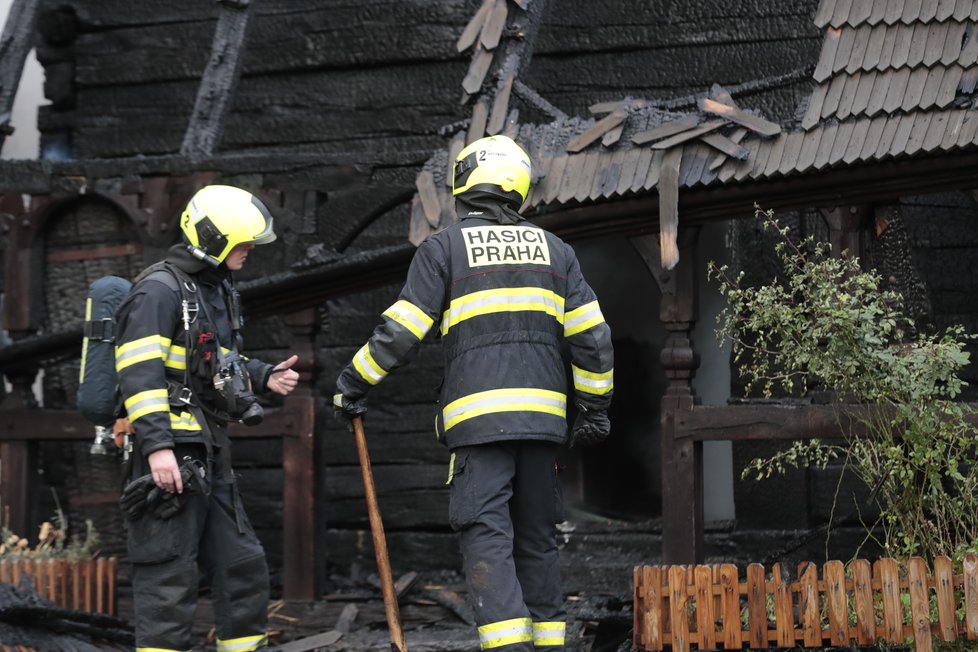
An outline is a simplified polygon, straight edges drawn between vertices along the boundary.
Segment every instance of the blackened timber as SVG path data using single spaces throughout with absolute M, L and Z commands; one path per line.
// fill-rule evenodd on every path
M 15 97 L 19 84 L 26 58 L 33 44 L 34 29 L 39 11 L 40 0 L 13 0 L 4 28 L 0 36 L 0 149 L 2 149 L 6 136 L 12 133 L 12 127 L 9 123 Z
M 216 28 L 210 59 L 204 73 L 189 124 L 181 148 L 181 154 L 190 157 L 209 156 L 214 153 L 221 139 L 238 83 L 251 16 L 253 11 L 250 0 L 225 0 Z

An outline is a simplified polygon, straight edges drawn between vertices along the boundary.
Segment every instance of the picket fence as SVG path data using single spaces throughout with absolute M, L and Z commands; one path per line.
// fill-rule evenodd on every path
M 101 558 L 73 561 L 61 559 L 8 558 L 0 560 L 0 582 L 18 586 L 23 576 L 29 577 L 37 594 L 61 608 L 110 615 L 116 615 L 116 590 L 117 558 Z
M 742 575 L 734 564 L 683 566 L 639 566 L 634 569 L 634 610 L 633 647 L 639 650 L 685 652 L 695 648 L 702 650 L 812 647 L 914 643 L 917 652 L 932 652 L 934 638 L 949 641 L 978 639 L 978 555 L 967 555 L 961 575 L 954 575 L 951 560 L 943 556 L 934 560 L 932 573 L 922 558 L 911 558 L 902 564 L 893 559 L 824 562 L 823 566 L 804 562 L 795 571 L 777 563 L 768 572 L 761 564 L 749 564 Z

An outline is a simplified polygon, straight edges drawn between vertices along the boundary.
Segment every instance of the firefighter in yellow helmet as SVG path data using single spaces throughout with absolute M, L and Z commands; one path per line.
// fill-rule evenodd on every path
M 338 413 L 350 417 L 366 412 L 366 393 L 406 359 L 414 347 L 434 329 L 442 335 L 445 374 L 436 421 L 436 436 L 451 450 L 449 523 L 459 536 L 469 594 L 476 616 L 481 649 L 519 652 L 563 650 L 566 626 L 559 572 L 556 524 L 564 520 L 557 457 L 560 445 L 598 443 L 610 433 L 608 410 L 613 391 L 613 354 L 610 331 L 591 287 L 585 282 L 573 249 L 558 238 L 523 219 L 518 212 L 530 189 L 531 167 L 527 153 L 506 136 L 479 139 L 462 150 L 455 161 L 453 188 L 460 222 L 427 239 L 417 250 L 398 300 L 383 313 L 383 322 L 338 376 L 333 403 Z M 568 435 L 567 416 L 569 389 L 578 414 Z M 572 376 L 569 384 L 560 350 L 565 344 L 570 353 Z
M 117 314 L 116 363 L 123 408 L 135 432 L 131 471 L 120 502 L 128 523 L 128 551 L 131 562 L 137 651 L 173 652 L 191 649 L 191 633 L 197 597 L 199 570 L 209 575 L 217 627 L 217 651 L 249 652 L 267 646 L 266 620 L 269 585 L 265 553 L 244 512 L 232 470 L 227 429 L 229 422 L 260 423 L 263 411 L 254 393 L 289 394 L 297 385 L 296 355 L 275 366 L 245 357 L 240 352 L 241 309 L 231 273 L 241 269 L 254 246 L 275 241 L 272 217 L 264 204 L 249 191 L 225 185 L 209 185 L 195 193 L 179 220 L 184 241 L 171 247 L 164 260 L 146 269 L 137 279 Z

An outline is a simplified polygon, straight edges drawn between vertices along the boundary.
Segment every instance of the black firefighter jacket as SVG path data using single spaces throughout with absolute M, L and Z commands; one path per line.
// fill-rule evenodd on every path
M 443 340 L 444 378 L 436 424 L 437 436 L 450 448 L 503 440 L 524 439 L 565 442 L 567 435 L 568 382 L 561 351 L 564 344 L 569 347 L 574 394 L 578 403 L 593 411 L 609 407 L 613 388 L 613 354 L 610 330 L 603 317 L 596 296 L 583 277 L 573 248 L 552 234 L 523 220 L 517 213 L 486 197 L 457 202 L 461 221 L 428 239 L 416 252 L 398 300 L 383 313 L 384 321 L 337 379 L 337 391 L 347 398 L 358 399 L 402 363 L 430 330 L 437 328 Z
M 126 412 L 136 432 L 136 440 L 143 455 L 181 443 L 205 443 L 208 431 L 201 412 L 175 401 L 168 390 L 168 382 L 183 386 L 188 379 L 194 390 L 194 402 L 201 401 L 214 412 L 221 409 L 207 385 L 212 371 L 198 370 L 197 376 L 188 378 L 188 361 L 193 365 L 193 349 L 198 348 L 201 333 L 215 333 L 216 339 L 205 344 L 211 347 L 220 345 L 225 354 L 234 346 L 225 282 L 230 283 L 230 273 L 223 267 L 214 269 L 192 257 L 183 245 L 173 245 L 165 259 L 187 273 L 196 284 L 196 300 L 205 305 L 194 314 L 189 337 L 191 352 L 187 350 L 188 337 L 183 324 L 182 293 L 175 284 L 168 284 L 159 272 L 150 275 L 135 284 L 117 313 L 116 364 L 121 392 Z M 248 360 L 245 365 L 258 390 L 262 389 L 273 366 L 258 360 Z

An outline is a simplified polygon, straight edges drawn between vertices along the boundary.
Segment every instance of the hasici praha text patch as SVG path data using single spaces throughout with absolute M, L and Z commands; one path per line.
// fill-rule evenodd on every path
M 494 265 L 550 265 L 550 253 L 544 230 L 533 227 L 493 225 L 491 226 L 468 227 L 461 230 L 467 253 L 469 267 L 475 267 Z

